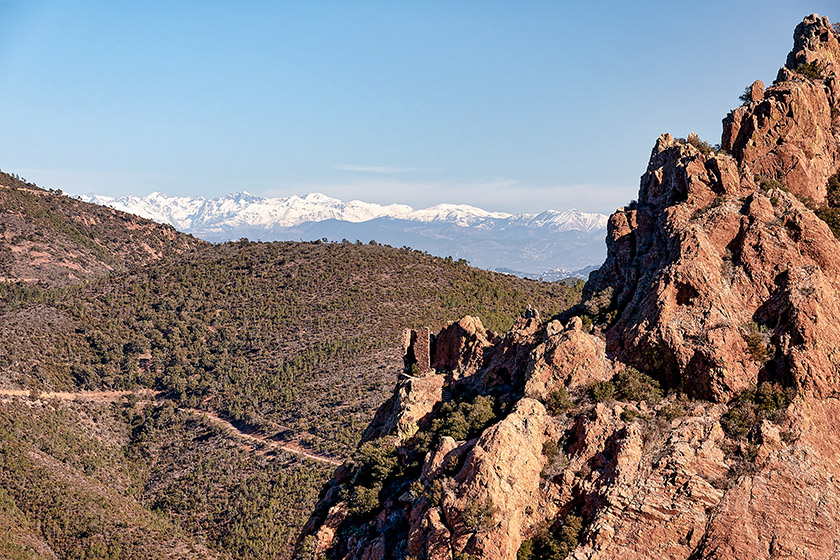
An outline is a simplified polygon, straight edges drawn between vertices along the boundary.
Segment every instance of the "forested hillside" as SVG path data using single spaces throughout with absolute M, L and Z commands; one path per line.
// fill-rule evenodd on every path
M 0 507 L 6 513 L 0 530 L 0 556 L 15 558 L 194 558 L 284 558 L 334 464 L 349 456 L 375 409 L 389 394 L 402 367 L 400 333 L 404 327 L 439 326 L 467 314 L 478 315 L 489 329 L 505 330 L 529 304 L 545 315 L 559 312 L 579 300 L 580 286 L 534 282 L 491 273 L 415 251 L 368 244 L 274 243 L 241 242 L 212 246 L 171 231 L 179 251 L 156 250 L 157 258 L 143 258 L 130 247 L 163 243 L 169 230 L 111 210 L 89 205 L 17 183 L 1 193 L 20 206 L 2 206 L 2 224 L 26 224 L 29 236 L 64 251 L 62 260 L 101 254 L 102 274 L 89 273 L 87 281 L 55 273 L 62 268 L 32 264 L 7 233 L 0 250 L 14 256 L 2 266 L 9 280 L 0 286 L 0 415 Z M 25 269 L 31 280 L 10 274 Z M 13 397 L 12 390 L 32 391 Z

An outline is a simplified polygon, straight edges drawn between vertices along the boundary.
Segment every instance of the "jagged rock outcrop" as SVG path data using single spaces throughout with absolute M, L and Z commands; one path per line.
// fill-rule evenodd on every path
M 518 539 L 511 539 L 510 535 L 521 534 L 529 524 L 525 509 L 539 500 L 540 484 L 539 474 L 545 463 L 541 449 L 550 420 L 542 404 L 532 399 L 522 399 L 506 418 L 484 432 L 469 451 L 462 467 L 452 481 L 452 488 L 444 491 L 438 509 L 425 497 L 416 501 L 411 513 L 411 526 L 408 533 L 408 555 L 422 555 L 425 551 L 427 542 L 442 542 L 447 544 L 441 554 L 425 555 L 430 558 L 450 558 L 452 547 L 480 558 L 514 558 L 519 545 Z M 456 444 L 450 440 L 435 455 L 451 456 L 455 448 L 448 450 Z M 423 482 L 431 482 L 430 474 L 439 474 L 433 468 Z M 479 517 L 490 510 L 493 516 L 485 520 Z
M 840 42 L 828 18 L 811 15 L 798 25 L 794 34 L 794 47 L 772 86 L 763 91 L 763 84 L 755 83 L 750 89 L 744 105 L 732 111 L 725 119 L 721 146 L 754 174 L 783 181 L 791 192 L 819 203 L 826 198 L 826 179 L 838 171 L 840 165 L 836 137 L 840 103 L 840 92 L 837 73 L 840 68 Z M 825 78 L 816 80 L 811 78 L 815 73 Z
M 363 442 L 390 434 L 395 434 L 401 438 L 407 439 L 415 434 L 423 422 L 432 412 L 435 406 L 443 400 L 443 393 L 444 377 L 439 375 L 428 375 L 422 378 L 406 378 L 399 381 L 392 397 L 380 407 L 362 437 Z
M 749 176 L 739 177 L 736 161 L 726 154 L 705 155 L 665 134 L 657 143 L 635 207 L 621 209 L 611 217 L 608 235 L 609 257 L 588 288 L 594 293 L 609 288 L 616 294 L 614 304 L 620 318 L 606 333 L 608 352 L 647 371 L 652 363 L 662 368 L 665 383 L 699 397 L 721 400 L 762 380 L 788 382 L 821 396 L 831 395 L 838 380 L 830 367 L 840 346 L 840 333 L 826 318 L 838 317 L 835 293 L 840 284 L 840 262 L 835 258 L 840 247 L 826 224 L 792 195 L 778 189 L 764 193 Z M 773 361 L 761 368 L 750 354 L 746 336 L 755 323 L 768 329 L 775 352 Z M 820 360 L 820 374 L 808 365 Z
M 465 317 L 459 321 L 449 324 L 435 337 L 433 355 L 431 361 L 432 366 L 435 370 L 452 372 L 457 378 L 470 376 L 478 370 L 483 364 L 485 350 L 492 346 L 496 340 L 495 334 L 484 328 L 479 317 Z
M 796 29 L 793 50 L 773 86 L 753 83 L 744 94 L 745 104 L 725 118 L 721 151 L 692 136 L 683 141 L 666 134 L 659 137 L 640 185 L 638 202 L 617 211 L 609 220 L 607 261 L 587 282 L 582 303 L 575 311 L 544 323 L 530 313 L 501 338 L 487 332 L 470 317 L 431 337 L 429 370 L 421 380 L 438 379 L 432 398 L 421 397 L 426 389 L 400 381 L 394 398 L 380 410 L 375 442 L 396 458 L 372 486 L 368 453 L 339 470 L 303 535 L 317 538 L 316 556 L 347 559 L 498 560 L 557 558 L 588 559 L 701 559 L 840 558 L 840 438 L 834 428 L 840 421 L 840 243 L 813 209 L 826 199 L 828 179 L 838 171 L 840 101 L 836 87 L 840 40 L 827 19 L 809 15 Z M 358 506 L 371 490 L 379 500 L 366 512 Z M 398 428 L 403 419 L 418 431 Z
M 607 380 L 614 375 L 613 367 L 605 353 L 605 346 L 603 340 L 583 330 L 581 319 L 575 316 L 564 330 L 557 329 L 550 323 L 546 327 L 547 340 L 536 347 L 531 357 L 524 389 L 525 396 L 543 399 L 556 390 L 585 386 L 594 382 Z

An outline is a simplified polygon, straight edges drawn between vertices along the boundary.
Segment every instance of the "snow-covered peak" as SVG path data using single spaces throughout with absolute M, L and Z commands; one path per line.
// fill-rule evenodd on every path
M 490 212 L 473 206 L 462 204 L 460 205 L 444 203 L 425 209 L 411 211 L 400 218 L 423 222 L 443 222 L 452 223 L 460 226 L 467 227 L 477 225 L 489 219 L 506 219 L 511 217 L 510 214 L 499 212 Z
M 606 228 L 606 215 L 585 213 L 575 209 L 563 211 L 547 210 L 538 214 L 512 214 L 501 212 L 492 212 L 464 204 L 439 204 L 428 208 L 416 210 L 410 206 L 398 204 L 384 205 L 356 200 L 347 202 L 318 193 L 280 198 L 265 198 L 241 191 L 222 197 L 209 199 L 202 197 L 180 197 L 154 192 L 144 197 L 126 196 L 117 198 L 99 195 L 81 197 L 86 201 L 105 205 L 171 225 L 181 230 L 199 235 L 209 229 L 232 231 L 255 227 L 269 229 L 294 227 L 304 223 L 331 220 L 359 223 L 379 218 L 387 218 L 425 223 L 453 224 L 461 227 L 482 228 L 494 227 L 503 228 L 516 226 L 564 231 L 570 230 L 591 231 Z
M 565 210 L 567 211 L 546 210 L 538 214 L 522 214 L 514 217 L 511 221 L 518 225 L 524 225 L 528 227 L 551 228 L 557 231 L 567 231 L 571 230 L 588 231 L 604 229 L 607 227 L 608 215 L 592 213 L 586 213 L 576 209 Z
M 117 198 L 101 195 L 84 196 L 80 198 L 86 201 L 112 207 L 116 209 L 141 216 L 158 222 L 170 224 L 180 230 L 188 230 L 192 224 L 192 217 L 206 201 L 203 197 L 176 197 L 157 192 L 153 192 L 144 197 L 126 196 Z

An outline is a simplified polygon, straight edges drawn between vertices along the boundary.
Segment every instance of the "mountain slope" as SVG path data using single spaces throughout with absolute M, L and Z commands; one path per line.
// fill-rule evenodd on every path
M 314 240 L 325 238 L 335 241 L 344 239 L 368 241 L 372 239 L 394 246 L 408 246 L 440 256 L 463 258 L 480 268 L 519 271 L 524 275 L 536 277 L 546 271 L 563 269 L 571 273 L 602 261 L 606 216 L 571 210 L 561 212 L 550 210 L 537 214 L 511 214 L 487 211 L 467 205 L 442 204 L 418 211 L 404 205 L 383 206 L 357 201 L 345 202 L 315 193 L 303 197 L 263 198 L 244 193 L 213 199 L 170 196 L 154 193 L 143 198 L 93 196 L 85 199 L 170 224 L 209 241 L 227 241 L 244 237 L 263 240 Z
M 0 172 L 0 284 L 16 283 L 37 284 L 53 287 L 66 285 L 127 269 L 129 262 L 132 266 L 151 263 L 171 255 L 183 254 L 205 243 L 189 236 L 179 233 L 173 228 L 108 208 L 79 201 L 62 195 L 60 191 L 48 191 L 4 173 Z
M 744 94 L 744 104 L 725 119 L 721 151 L 691 135 L 686 139 L 660 136 L 641 181 L 638 201 L 610 217 L 607 262 L 585 286 L 583 304 L 550 320 L 523 318 L 500 341 L 486 334 L 480 322 L 469 317 L 434 334 L 416 330 L 405 357 L 413 376 L 399 381 L 391 399 L 380 408 L 355 456 L 336 471 L 300 540 L 298 550 L 305 557 L 373 560 L 397 558 L 514 560 L 561 559 L 650 559 L 835 558 L 840 547 L 840 464 L 838 460 L 840 321 L 840 155 L 839 36 L 828 19 L 811 15 L 795 28 L 793 49 L 773 86 L 754 83 Z

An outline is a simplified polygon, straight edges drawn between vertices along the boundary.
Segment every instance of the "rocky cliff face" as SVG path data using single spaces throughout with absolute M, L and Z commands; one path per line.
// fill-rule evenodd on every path
M 369 430 L 355 460 L 339 469 L 304 531 L 297 550 L 301 557 L 357 559 L 614 559 L 840 558 L 840 443 L 835 426 L 840 422 L 840 244 L 815 210 L 830 200 L 829 179 L 838 172 L 840 96 L 837 86 L 840 41 L 827 19 L 809 15 L 795 30 L 793 50 L 772 87 L 755 82 L 744 95 L 744 105 L 726 116 L 721 149 L 716 151 L 692 135 L 684 141 L 665 134 L 658 139 L 641 182 L 639 200 L 610 217 L 607 260 L 586 286 L 584 301 L 575 311 L 546 322 L 530 312 L 506 335 L 489 334 L 476 318 L 467 318 L 434 335 L 422 330 L 407 337 L 407 372 Z

